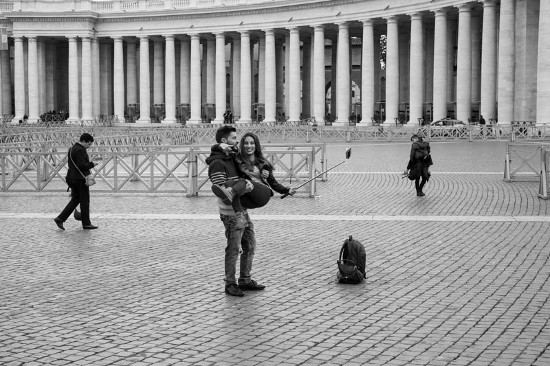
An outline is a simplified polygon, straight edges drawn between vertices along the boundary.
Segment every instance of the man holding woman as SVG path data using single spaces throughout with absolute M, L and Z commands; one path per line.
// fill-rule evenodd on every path
M 209 177 L 213 185 L 213 190 L 218 197 L 218 206 L 220 214 L 220 218 L 224 225 L 227 242 L 225 252 L 225 292 L 232 296 L 245 296 L 243 291 L 252 290 L 262 290 L 266 287 L 251 279 L 251 271 L 256 245 L 254 226 L 247 212 L 247 208 L 260 207 L 266 203 L 273 194 L 271 190 L 264 182 L 270 184 L 273 189 L 287 193 L 294 194 L 294 190 L 278 184 L 273 177 L 272 167 L 263 156 L 259 142 L 256 136 L 244 136 L 241 140 L 242 149 L 236 152 L 237 136 L 235 127 L 228 125 L 224 125 L 217 130 L 216 137 L 217 144 L 212 146 L 211 154 L 207 159 Z M 240 258 L 240 270 L 238 282 L 236 278 L 237 261 L 241 247 L 242 251 Z M 235 211 L 233 201 L 239 201 L 242 207 L 240 211 Z M 237 219 L 242 215 L 237 212 L 241 212 L 246 224 L 240 226 Z M 249 172 L 252 176 L 247 176 L 245 172 Z

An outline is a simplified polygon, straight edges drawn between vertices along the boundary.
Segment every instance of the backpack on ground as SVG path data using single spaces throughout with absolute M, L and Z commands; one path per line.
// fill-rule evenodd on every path
M 364 246 L 359 241 L 355 240 L 350 235 L 349 239 L 346 239 L 340 251 L 339 260 L 337 261 L 338 267 L 338 271 L 337 278 L 339 283 L 352 284 L 356 284 L 361 283 L 366 276 L 365 268 L 366 264 L 366 252 Z

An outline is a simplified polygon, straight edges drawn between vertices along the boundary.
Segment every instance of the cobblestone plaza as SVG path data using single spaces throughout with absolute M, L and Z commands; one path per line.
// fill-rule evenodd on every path
M 90 233 L 69 220 L 60 232 L 52 220 L 69 199 L 65 193 L 0 193 L 0 365 L 9 365 L 517 365 L 549 365 L 550 326 L 549 201 L 537 199 L 538 181 L 503 182 L 504 142 L 432 142 L 433 174 L 425 189 L 426 197 L 416 197 L 413 183 L 400 177 L 409 155 L 409 143 L 354 143 L 351 159 L 328 174 L 328 181 L 318 183 L 318 197 L 273 198 L 267 206 L 251 212 L 259 243 L 252 276 L 267 286 L 266 290 L 237 299 L 223 293 L 223 229 L 212 194 L 189 198 L 175 194 L 112 194 L 92 192 L 91 217 L 100 228 Z M 342 242 L 349 234 L 364 243 L 367 253 L 367 280 L 361 285 L 340 285 L 335 282 L 337 256 Z M 345 145 L 333 143 L 327 146 L 329 166 L 341 161 Z

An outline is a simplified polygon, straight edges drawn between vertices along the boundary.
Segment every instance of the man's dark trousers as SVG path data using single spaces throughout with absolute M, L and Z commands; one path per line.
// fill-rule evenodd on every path
M 89 187 L 85 184 L 85 180 L 79 180 L 67 180 L 67 184 L 68 184 L 71 190 L 71 199 L 63 210 L 57 218 L 63 222 L 65 222 L 76 208 L 80 205 L 81 212 L 82 216 L 82 225 L 87 226 L 91 225 L 89 209 L 90 205 L 90 198 Z

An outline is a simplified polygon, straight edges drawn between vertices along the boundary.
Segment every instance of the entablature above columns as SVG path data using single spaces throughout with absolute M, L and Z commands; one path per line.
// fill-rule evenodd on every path
M 95 28 L 99 37 L 127 36 L 170 34 L 187 34 L 191 32 L 209 34 L 220 32 L 239 32 L 244 29 L 250 31 L 268 29 L 284 29 L 297 26 L 300 30 L 311 29 L 317 25 L 324 25 L 330 35 L 330 24 L 350 22 L 350 33 L 358 32 L 364 19 L 371 19 L 375 25 L 385 23 L 386 17 L 393 16 L 406 19 L 410 13 L 431 12 L 444 8 L 455 8 L 463 4 L 474 4 L 478 3 L 470 0 L 440 0 L 433 2 L 429 0 L 395 0 L 390 3 L 379 1 L 363 0 L 292 1 L 288 0 L 264 4 L 253 4 L 249 6 L 200 8 L 184 10 L 178 9 L 167 9 L 152 11 L 108 13 L 97 13 L 90 11 L 61 12 L 49 13 L 44 11 L 38 12 L 8 12 L 3 14 L 13 25 L 13 35 L 17 34 L 23 36 L 29 31 L 40 36 L 60 36 L 70 33 L 80 36 Z M 483 0 L 494 3 L 496 0 Z

